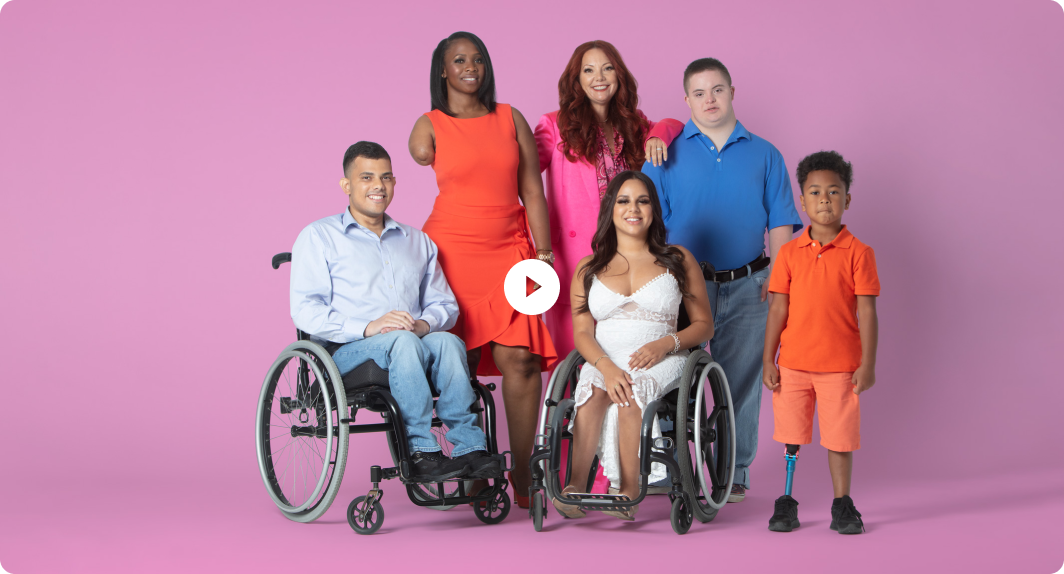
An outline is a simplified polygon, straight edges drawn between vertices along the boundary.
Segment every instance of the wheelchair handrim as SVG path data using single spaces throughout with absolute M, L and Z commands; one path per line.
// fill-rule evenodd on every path
M 703 420 L 702 406 L 704 405 L 705 386 L 709 381 L 709 372 L 715 369 L 719 372 L 721 379 L 721 385 L 728 407 L 728 426 L 730 446 L 729 451 L 729 468 L 727 484 L 724 490 L 725 494 L 722 502 L 718 504 L 713 500 L 712 491 L 706 483 L 706 462 L 702 445 L 700 429 L 694 429 L 695 457 L 696 469 L 695 473 L 707 504 L 714 509 L 718 510 L 725 505 L 734 480 L 734 467 L 736 439 L 733 407 L 727 380 L 723 370 L 717 362 L 711 362 L 705 366 L 701 372 L 695 399 L 695 405 L 694 422 Z
M 318 500 L 328 474 L 328 467 L 332 459 L 333 439 L 334 439 L 332 402 L 324 387 L 325 379 L 314 358 L 309 353 L 293 350 L 286 350 L 278 358 L 270 369 L 261 391 L 256 419 L 256 448 L 261 476 L 268 493 L 278 507 L 285 513 L 298 514 L 307 510 Z M 323 468 L 313 491 L 301 505 L 294 506 L 281 499 L 276 493 L 266 470 L 263 429 L 263 410 L 272 406 L 272 399 L 268 405 L 266 401 L 271 385 L 273 376 L 280 377 L 279 367 L 293 359 L 304 360 L 314 372 L 316 384 L 322 388 L 322 399 L 325 404 L 326 430 L 326 449 Z

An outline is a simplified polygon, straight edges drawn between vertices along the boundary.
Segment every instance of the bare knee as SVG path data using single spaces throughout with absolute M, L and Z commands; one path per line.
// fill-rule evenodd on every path
M 497 366 L 504 377 L 510 377 L 524 379 L 530 379 L 537 376 L 541 373 L 540 366 L 540 357 L 531 353 L 526 347 L 507 347 L 500 345 L 493 345 L 493 357 Z

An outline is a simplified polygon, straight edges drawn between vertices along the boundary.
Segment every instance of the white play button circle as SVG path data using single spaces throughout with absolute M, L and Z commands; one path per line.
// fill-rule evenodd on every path
M 519 262 L 512 267 L 507 274 L 504 283 L 504 292 L 507 300 L 515 310 L 527 315 L 540 315 L 552 307 L 559 297 L 560 289 L 560 282 L 557 274 L 549 264 L 536 259 L 527 259 Z M 527 279 L 530 279 L 542 287 L 527 295 Z

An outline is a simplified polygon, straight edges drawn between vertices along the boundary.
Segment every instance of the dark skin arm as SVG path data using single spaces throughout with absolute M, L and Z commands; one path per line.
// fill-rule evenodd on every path
M 783 293 L 774 293 L 768 314 L 763 357 L 763 385 L 771 391 L 775 391 L 779 386 L 779 373 L 776 363 L 776 356 L 780 343 L 781 334 L 787 323 L 789 312 L 789 294 Z
M 434 130 L 431 121 L 427 116 L 423 115 L 416 121 L 409 138 L 408 145 L 410 153 L 415 162 L 422 166 L 429 166 L 434 162 L 435 150 Z
M 862 346 L 862 358 L 860 367 L 853 374 L 854 393 L 858 395 L 872 387 L 875 383 L 875 370 L 878 340 L 878 319 L 876 309 L 876 296 L 857 295 L 857 308 L 859 323 L 859 329 Z
M 551 251 L 549 218 L 539 166 L 538 150 L 534 134 L 524 117 L 516 108 L 511 108 L 519 145 L 520 161 L 518 169 L 518 193 L 526 211 L 530 229 L 537 251 Z

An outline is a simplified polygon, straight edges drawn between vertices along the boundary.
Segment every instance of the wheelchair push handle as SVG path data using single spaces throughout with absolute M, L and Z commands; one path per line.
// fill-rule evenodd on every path
M 271 262 L 273 269 L 278 269 L 281 264 L 291 262 L 291 252 L 285 252 L 274 255 Z

